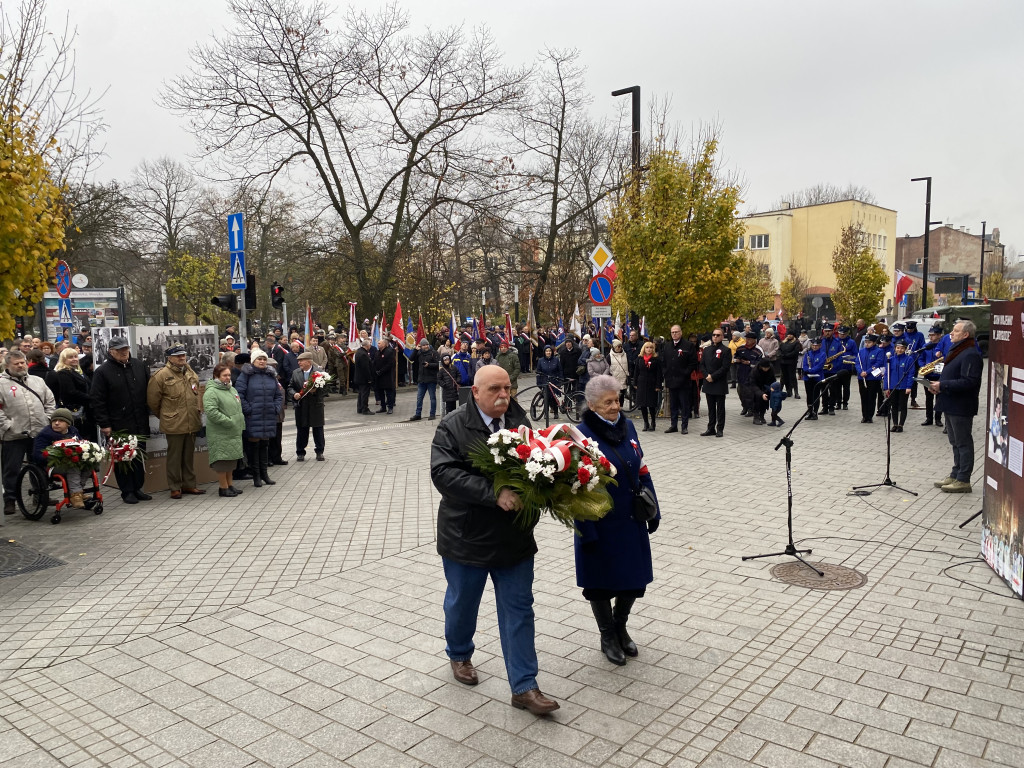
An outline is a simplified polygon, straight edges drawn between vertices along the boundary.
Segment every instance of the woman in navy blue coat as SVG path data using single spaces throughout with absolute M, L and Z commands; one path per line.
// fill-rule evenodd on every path
M 657 530 L 662 515 L 644 524 L 633 518 L 634 488 L 647 487 L 653 492 L 654 488 L 633 423 L 620 412 L 618 381 L 608 374 L 592 377 L 586 388 L 587 409 L 579 428 L 587 436 L 596 440 L 602 453 L 615 466 L 617 485 L 607 486 L 613 501 L 613 509 L 601 520 L 576 523 L 581 535 L 574 539 L 577 583 L 590 603 L 601 635 L 601 650 L 611 662 L 620 665 L 626 664 L 625 656 L 638 656 L 637 648 L 625 626 L 635 600 L 644 596 L 646 585 L 654 581 L 649 535 Z
M 261 349 L 252 352 L 251 363 L 244 366 L 235 384 L 245 418 L 245 444 L 248 462 L 253 471 L 253 485 L 258 488 L 264 484 L 275 485 L 268 475 L 269 457 L 269 443 L 276 435 L 279 415 L 283 408 L 283 392 L 278 385 L 277 376 L 269 367 L 267 354 Z
M 560 385 L 564 377 L 561 363 L 559 357 L 554 354 L 554 349 L 549 345 L 544 347 L 542 355 L 536 363 L 537 385 L 547 394 L 549 408 L 553 414 L 558 415 L 558 406 L 554 394 L 548 386 L 549 382 Z

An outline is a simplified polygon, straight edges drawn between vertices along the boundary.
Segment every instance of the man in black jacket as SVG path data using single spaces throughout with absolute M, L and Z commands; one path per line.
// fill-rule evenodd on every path
M 419 349 L 413 353 L 413 363 L 418 373 L 416 408 L 414 416 L 409 421 L 417 421 L 421 419 L 422 406 L 425 393 L 430 395 L 430 409 L 429 420 L 436 419 L 436 391 L 438 374 L 441 360 L 436 350 L 432 348 L 428 340 L 424 338 L 419 345 Z
M 566 379 L 579 379 L 581 374 L 576 372 L 580 363 L 581 351 L 575 344 L 573 336 L 569 335 L 566 339 L 562 350 L 559 355 L 563 373 Z
M 944 364 L 939 380 L 928 383 L 929 390 L 938 395 L 938 406 L 945 417 L 947 434 L 953 453 L 953 466 L 948 477 L 934 484 L 944 492 L 949 493 L 970 493 L 972 489 L 970 481 L 974 466 L 974 446 L 972 432 L 973 417 L 977 414 L 979 406 L 979 394 L 982 381 L 983 361 L 975 343 L 976 326 L 972 321 L 960 320 L 955 325 L 950 335 L 951 347 L 948 354 L 943 358 Z
M 369 351 L 371 346 L 370 339 L 360 339 L 360 347 L 355 353 L 353 363 L 353 383 L 357 390 L 357 414 L 373 415 L 368 406 L 369 394 L 374 380 L 374 375 Z
M 529 423 L 524 411 L 511 397 L 511 383 L 507 373 L 499 365 L 483 366 L 474 378 L 473 399 L 444 417 L 434 435 L 431 453 L 431 480 L 441 495 L 437 519 L 437 550 L 442 559 L 447 586 L 444 602 L 446 650 L 455 679 L 467 685 L 477 685 L 478 677 L 471 660 L 475 646 L 473 640 L 481 598 L 489 575 L 494 584 L 499 632 L 514 707 L 540 715 L 559 709 L 558 703 L 541 694 L 536 679 L 539 668 L 536 651 L 532 585 L 537 547 L 532 531 L 518 526 L 514 514 L 522 505 L 518 495 L 506 487 L 496 494 L 492 482 L 470 464 L 468 450 L 502 428 L 511 430 Z
M 378 354 L 374 360 L 375 386 L 378 400 L 380 404 L 377 413 L 384 413 L 393 414 L 396 395 L 396 354 L 388 339 L 382 337 L 378 343 Z
M 669 392 L 671 424 L 665 433 L 673 433 L 679 431 L 683 434 L 688 434 L 688 420 L 691 412 L 690 393 L 690 384 L 691 376 L 697 365 L 697 355 L 695 346 L 684 338 L 680 325 L 673 325 L 670 332 L 671 339 L 665 342 L 660 353 L 664 370 L 664 383 Z
M 97 424 L 105 437 L 109 437 L 112 433 L 123 432 L 138 436 L 150 435 L 149 414 L 147 403 L 149 371 L 141 361 L 131 357 L 127 338 L 115 336 L 110 341 L 106 360 L 95 370 L 90 391 L 92 410 Z M 118 463 L 115 475 L 123 500 L 129 504 L 151 500 L 153 496 L 143 491 L 145 471 L 141 454 L 129 463 Z M 140 451 L 145 450 L 145 443 L 140 439 L 139 445 Z
M 700 368 L 704 378 L 703 389 L 708 405 L 709 421 L 707 430 L 700 435 L 704 436 L 724 437 L 725 402 L 728 391 L 728 375 L 732 362 L 731 350 L 723 342 L 723 331 L 717 328 L 712 334 L 712 344 L 702 350 Z

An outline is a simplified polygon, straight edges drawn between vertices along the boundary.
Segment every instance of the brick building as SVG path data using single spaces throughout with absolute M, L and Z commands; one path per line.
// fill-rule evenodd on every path
M 981 263 L 981 236 L 973 234 L 965 227 L 942 226 L 931 231 L 929 246 L 929 274 L 966 274 L 971 276 L 970 285 L 976 285 Z M 895 257 L 896 268 L 906 273 L 921 275 L 923 264 L 924 236 L 908 236 L 896 238 Z M 985 275 L 1003 270 L 1004 245 L 999 242 L 999 228 L 994 228 L 991 233 L 986 233 Z

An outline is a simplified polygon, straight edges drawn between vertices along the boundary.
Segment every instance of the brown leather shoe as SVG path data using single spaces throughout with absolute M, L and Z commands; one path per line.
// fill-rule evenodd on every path
M 539 689 L 532 689 L 521 694 L 514 694 L 511 698 L 511 704 L 514 708 L 521 709 L 525 709 L 536 715 L 544 715 L 559 709 L 559 704 L 555 701 L 544 696 Z
M 182 497 L 182 492 L 179 490 L 175 490 L 170 492 L 170 498 L 173 499 L 180 500 Z
M 477 685 L 479 681 L 475 668 L 470 660 L 460 661 L 451 660 L 450 663 L 453 675 L 457 681 L 466 685 Z
M 206 493 L 206 489 L 192 488 L 183 488 L 181 492 L 185 494 L 196 495 L 201 495 Z

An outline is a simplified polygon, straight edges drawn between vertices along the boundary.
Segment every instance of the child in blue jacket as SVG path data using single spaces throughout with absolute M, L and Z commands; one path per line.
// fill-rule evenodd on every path
M 781 382 L 775 382 L 770 385 L 769 398 L 769 405 L 771 412 L 771 419 L 770 426 L 780 427 L 785 423 L 779 416 L 782 406 L 783 400 L 790 394 L 783 390 Z

